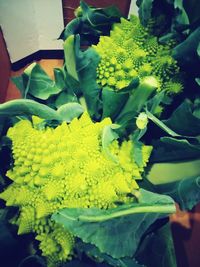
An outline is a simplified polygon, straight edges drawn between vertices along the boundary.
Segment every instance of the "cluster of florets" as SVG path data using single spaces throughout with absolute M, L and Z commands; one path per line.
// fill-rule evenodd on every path
M 143 78 L 147 76 L 154 76 L 158 81 L 159 85 L 158 90 L 164 90 L 170 93 L 178 93 L 184 88 L 180 81 L 179 72 L 179 68 L 175 59 L 171 55 L 171 43 L 165 45 L 158 42 L 158 38 L 150 34 L 149 29 L 142 26 L 139 20 L 136 16 L 131 16 L 130 21 L 122 18 L 120 23 L 115 24 L 109 36 L 101 36 L 99 43 L 95 46 L 93 46 L 100 56 L 100 62 L 97 68 L 97 82 L 103 87 L 108 86 L 115 90 L 119 90 L 129 85 L 132 80 L 137 77 L 142 81 Z
M 110 119 L 105 119 L 99 123 L 93 123 L 86 112 L 79 119 L 74 119 L 70 124 L 64 123 L 55 128 L 47 128 L 40 130 L 28 120 L 23 120 L 17 123 L 14 127 L 10 128 L 7 135 L 12 141 L 12 146 L 14 162 L 13 169 L 8 171 L 7 176 L 14 181 L 0 196 L 5 201 L 7 206 L 15 206 L 19 207 L 19 216 L 17 220 L 19 234 L 32 232 L 36 232 L 36 239 L 40 240 L 40 245 L 43 255 L 47 257 L 48 266 L 56 266 L 56 262 L 64 261 L 71 257 L 74 243 L 74 238 L 70 233 L 60 226 L 51 221 L 51 214 L 64 207 L 83 208 L 97 207 L 103 209 L 111 208 L 116 206 L 116 202 L 126 203 L 135 200 L 134 195 L 138 188 L 137 179 L 141 179 L 141 174 L 148 160 L 152 148 L 148 146 L 142 146 L 143 162 L 142 166 L 138 166 L 131 156 L 133 145 L 130 141 L 124 141 L 121 146 L 116 140 L 111 144 L 110 151 L 114 156 L 116 160 L 112 160 L 103 150 L 101 140 L 102 133 L 104 126 L 112 124 Z

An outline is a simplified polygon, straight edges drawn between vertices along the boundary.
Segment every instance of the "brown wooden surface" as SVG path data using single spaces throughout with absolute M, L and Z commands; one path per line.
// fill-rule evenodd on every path
M 131 0 L 86 0 L 85 2 L 90 5 L 98 7 L 104 7 L 112 5 L 116 5 L 121 11 L 124 16 L 127 16 L 128 14 Z M 65 25 L 71 20 L 74 18 L 74 10 L 79 6 L 80 0 L 63 0 L 63 7 L 64 25 Z
M 6 46 L 1 29 L 0 30 L 0 103 L 4 102 L 5 100 L 7 90 L 10 74 L 10 61 Z

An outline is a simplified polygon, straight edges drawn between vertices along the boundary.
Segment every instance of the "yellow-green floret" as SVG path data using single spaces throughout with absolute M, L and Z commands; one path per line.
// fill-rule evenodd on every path
M 182 90 L 182 86 L 181 82 L 177 82 L 177 77 L 179 77 L 179 68 L 175 59 L 171 55 L 172 48 L 170 44 L 160 44 L 157 37 L 153 36 L 150 32 L 148 28 L 143 27 L 137 17 L 131 16 L 130 20 L 121 19 L 121 23 L 115 23 L 112 31 L 111 31 L 110 36 L 101 36 L 99 43 L 95 46 L 93 46 L 100 56 L 100 62 L 97 68 L 97 82 L 102 86 L 108 86 L 116 90 L 119 90 L 129 85 L 133 78 L 138 77 L 142 80 L 146 76 L 154 76 L 160 84 L 159 90 L 165 90 L 167 86 L 167 93 L 171 94 L 178 93 Z M 173 86 L 171 91 L 168 85 L 164 85 L 170 81 L 173 83 L 174 79 L 176 82 L 176 88 Z
M 19 234 L 28 233 L 32 232 L 36 233 L 36 239 L 40 241 L 40 247 L 43 256 L 47 257 L 48 266 L 57 266 L 59 263 L 71 258 L 73 254 L 74 239 L 71 233 L 60 226 L 51 221 L 51 215 L 59 209 L 67 207 L 79 207 L 85 208 L 96 207 L 104 209 L 115 207 L 117 202 L 127 203 L 135 199 L 134 195 L 138 188 L 137 179 L 141 179 L 141 175 L 150 155 L 152 147 L 148 146 L 142 146 L 143 161 L 143 165 L 138 167 L 131 156 L 133 146 L 130 141 L 124 141 L 121 146 L 116 140 L 110 145 L 110 152 L 115 156 L 116 161 L 109 158 L 102 148 L 102 132 L 104 127 L 113 123 L 108 118 L 99 123 L 93 123 L 86 112 L 78 119 L 74 119 L 70 124 L 64 123 L 55 128 L 48 128 L 40 130 L 27 120 L 22 120 L 9 129 L 7 135 L 12 141 L 12 149 L 14 161 L 14 167 L 6 173 L 13 182 L 5 191 L 0 194 L 0 198 L 5 200 L 7 206 L 15 206 L 19 207 L 19 215 L 17 221 Z

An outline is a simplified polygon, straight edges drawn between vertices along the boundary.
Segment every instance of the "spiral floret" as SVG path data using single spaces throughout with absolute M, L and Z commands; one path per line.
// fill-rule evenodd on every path
M 58 210 L 67 207 L 80 208 L 84 208 L 97 207 L 103 209 L 107 209 L 116 206 L 117 200 L 126 203 L 135 200 L 134 194 L 139 188 L 136 180 L 141 178 L 142 173 L 150 155 L 152 148 L 149 146 L 142 146 L 143 161 L 143 165 L 139 167 L 131 156 L 133 147 L 131 141 L 124 141 L 121 146 L 116 140 L 110 146 L 110 152 L 115 156 L 116 160 L 111 160 L 103 149 L 101 140 L 103 128 L 112 123 L 108 117 L 99 123 L 93 123 L 86 112 L 79 119 L 75 119 L 69 124 L 64 122 L 55 128 L 48 128 L 40 130 L 27 120 L 22 120 L 9 129 L 7 135 L 12 141 L 12 150 L 14 161 L 14 165 L 12 169 L 7 172 L 7 176 L 13 181 L 5 191 L 0 194 L 0 198 L 6 200 L 6 205 L 19 207 L 19 215 L 17 221 L 19 234 L 34 232 L 36 235 L 36 239 L 40 241 L 39 247 L 42 251 L 43 256 L 47 258 L 48 266 L 57 266 L 59 263 L 71 258 L 73 253 L 74 239 L 71 233 L 51 221 L 51 214 Z
M 148 28 L 143 27 L 137 17 L 131 16 L 130 21 L 122 18 L 120 23 L 115 24 L 109 36 L 101 36 L 99 43 L 95 46 L 93 46 L 100 56 L 100 61 L 97 70 L 97 82 L 101 87 L 108 86 L 115 90 L 119 90 L 129 85 L 130 83 L 135 77 L 142 78 L 146 76 L 153 76 L 158 80 L 161 85 L 158 89 L 165 90 L 166 88 L 165 84 L 169 82 L 172 77 L 175 78 L 179 76 L 179 68 L 176 61 L 171 54 L 172 50 L 170 44 L 160 44 L 157 37 L 153 36 Z M 170 91 L 169 86 L 167 86 L 166 93 L 176 94 L 180 92 L 182 87 L 181 82 L 177 82 L 181 85 L 176 87 L 175 90 Z

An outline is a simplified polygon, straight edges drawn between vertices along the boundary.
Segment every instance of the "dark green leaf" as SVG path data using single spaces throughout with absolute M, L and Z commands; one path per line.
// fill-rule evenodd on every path
M 69 103 L 74 102 L 78 102 L 78 100 L 75 94 L 72 94 L 74 95 L 68 93 L 64 91 L 65 92 L 61 92 L 57 97 L 55 101 L 55 105 L 57 109 L 58 108 L 63 105 Z
M 81 89 L 84 96 L 87 104 L 88 110 L 91 116 L 97 118 L 95 119 L 99 119 L 101 115 L 100 112 L 101 105 L 100 96 L 100 89 L 97 83 L 96 82 L 96 69 L 100 59 L 99 56 L 96 51 L 92 48 L 90 48 L 83 52 L 80 49 L 80 40 L 79 36 L 75 36 L 75 46 L 76 64 L 76 68 L 81 86 Z
M 103 109 L 103 113 L 102 118 L 109 117 L 112 119 L 113 119 L 117 116 L 126 102 L 128 98 L 129 95 L 127 94 L 119 94 L 108 87 L 104 87 L 102 90 L 102 97 Z
M 116 157 L 114 155 L 113 156 L 109 150 L 109 146 L 114 140 L 118 139 L 119 136 L 118 135 L 115 130 L 119 128 L 120 126 L 116 124 L 110 124 L 112 125 L 108 125 L 104 127 L 102 134 L 102 147 L 103 149 L 106 153 L 108 157 L 115 161 L 116 161 Z
M 146 113 L 149 119 L 152 121 L 163 130 L 168 134 L 171 136 L 176 137 L 181 136 L 175 132 L 171 129 L 164 123 L 160 120 L 147 110 L 146 109 Z
M 145 267 L 144 265 L 140 265 L 134 258 L 127 258 L 115 259 L 108 255 L 99 251 L 98 248 L 93 245 L 84 243 L 79 241 L 80 242 L 76 242 L 76 250 L 77 248 L 79 252 L 87 254 L 87 255 L 98 262 L 106 262 L 110 265 L 108 266 L 121 267 Z
M 82 208 L 67 208 L 59 211 L 52 216 L 53 220 L 61 224 L 75 235 L 83 240 L 83 242 L 94 244 L 102 253 L 106 253 L 114 258 L 129 257 L 133 256 L 143 235 L 150 225 L 156 220 L 161 217 L 167 216 L 170 213 L 175 212 L 175 206 L 173 201 L 170 197 L 149 192 L 142 189 L 140 189 L 139 203 L 128 204 L 122 205 L 116 208 L 107 210 L 103 210 L 95 208 L 86 209 Z
M 199 176 L 191 177 L 182 179 L 178 181 L 171 183 L 156 185 L 156 188 L 157 192 L 171 196 L 179 205 L 182 210 L 191 210 L 195 205 L 199 203 L 200 199 L 200 167 L 199 170 Z
M 58 68 L 54 68 L 54 72 L 55 82 L 56 86 L 61 90 L 62 90 L 66 87 L 65 80 L 65 74 L 63 69 Z
M 62 120 L 62 117 L 54 110 L 47 106 L 43 104 L 38 103 L 32 100 L 25 99 L 22 99 L 18 100 L 12 100 L 0 105 L 0 116 L 5 116 L 9 117 L 13 116 L 26 115 L 30 116 L 35 115 L 45 119 L 56 120 Z
M 185 68 L 190 74 L 192 72 L 197 74 L 200 67 L 200 61 L 197 54 L 197 48 L 199 44 L 200 40 L 200 27 L 198 27 L 195 31 L 190 34 L 187 39 L 178 45 L 173 49 L 173 57 L 180 63 L 178 64 Z
M 22 93 L 22 97 L 27 98 L 29 94 L 30 95 L 34 97 L 42 100 L 46 100 L 47 99 L 51 96 L 56 94 L 60 92 L 61 90 L 60 88 L 56 86 L 55 81 L 52 80 L 46 73 L 39 64 L 33 63 L 29 66 L 29 67 L 25 69 L 24 73 L 20 76 L 18 77 L 14 77 L 12 80 L 16 85 Z
M 152 7 L 152 3 L 155 1 L 153 0 L 148 0 L 144 1 L 139 1 L 141 2 L 139 10 L 139 14 L 141 21 L 143 25 L 147 25 L 148 22 L 151 17 Z
M 63 121 L 70 122 L 75 118 L 79 117 L 84 111 L 82 106 L 80 104 L 76 103 L 68 103 L 66 104 L 65 104 L 61 106 L 60 107 L 57 111 L 58 115 L 62 118 Z
M 176 261 L 176 256 L 175 254 L 173 242 L 172 235 L 169 223 L 168 223 L 156 231 L 146 236 L 141 245 L 137 254 L 137 260 L 142 264 L 146 264 L 147 267 L 175 267 L 177 266 Z
M 168 127 L 172 129 L 179 134 L 183 135 L 192 136 L 200 135 L 200 119 L 193 115 L 193 111 L 194 107 L 193 103 L 189 100 L 186 99 L 173 113 L 171 117 L 167 120 L 163 121 Z
M 69 22 L 62 33 L 61 34 L 59 38 L 65 40 L 71 35 L 73 35 L 80 34 L 81 40 L 81 45 L 88 45 L 95 44 L 98 42 L 100 34 L 101 35 L 108 35 L 110 31 L 112 26 L 114 22 L 119 22 L 121 16 L 122 16 L 118 9 L 114 6 L 112 6 L 104 8 L 97 8 L 89 6 L 84 2 L 80 0 L 80 6 L 81 14 L 76 18 Z
M 74 44 L 74 35 L 70 35 L 65 41 L 63 47 L 64 47 L 65 63 L 67 71 L 75 80 L 79 81 L 79 80 L 76 68 L 76 62 Z

